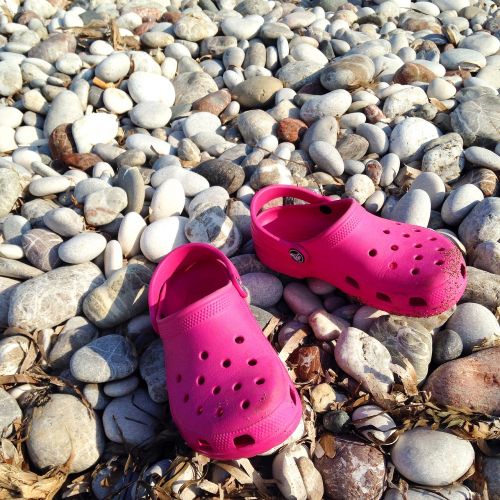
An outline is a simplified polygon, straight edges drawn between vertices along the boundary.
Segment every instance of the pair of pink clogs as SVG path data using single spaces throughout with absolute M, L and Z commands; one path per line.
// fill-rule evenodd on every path
M 263 453 L 285 441 L 299 425 L 302 412 L 301 401 L 284 365 L 260 329 L 245 301 L 246 296 L 237 271 L 228 258 L 212 246 L 203 244 L 187 244 L 176 249 L 166 256 L 157 267 L 150 283 L 149 301 L 152 324 L 164 343 L 168 393 L 172 417 L 181 434 L 191 448 L 216 459 L 237 459 Z M 260 191 L 254 196 L 251 206 L 252 235 L 256 252 L 260 260 L 271 269 L 296 278 L 318 278 L 328 282 L 367 305 L 393 313 L 411 316 L 431 316 L 448 309 L 459 300 L 466 286 L 466 267 L 461 254 L 451 241 L 433 230 L 383 219 L 369 213 L 353 199 L 332 201 L 307 189 L 289 186 L 271 186 Z M 284 205 L 262 210 L 269 201 L 283 197 L 300 199 L 307 204 Z

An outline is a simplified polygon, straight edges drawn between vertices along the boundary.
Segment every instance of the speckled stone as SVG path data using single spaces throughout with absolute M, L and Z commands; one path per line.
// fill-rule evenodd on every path
M 18 286 L 11 297 L 9 312 L 9 325 L 24 328 L 30 331 L 36 329 L 51 328 L 81 313 L 84 297 L 95 288 L 103 283 L 104 278 L 98 267 L 92 262 L 78 265 L 61 267 L 27 281 Z
M 211 186 L 220 186 L 227 190 L 229 194 L 235 193 L 242 185 L 245 179 L 245 173 L 242 167 L 231 161 L 219 159 L 214 159 L 203 162 L 192 170 L 207 179 Z
M 58 250 L 63 241 L 60 236 L 50 231 L 43 229 L 33 229 L 22 235 L 22 245 L 24 253 L 28 261 L 40 270 L 49 271 L 56 268 L 62 263 L 58 255 Z
M 168 399 L 165 381 L 165 365 L 163 347 L 162 341 L 159 339 L 153 342 L 145 349 L 140 358 L 139 365 L 140 373 L 147 386 L 150 398 L 156 403 L 165 403 Z

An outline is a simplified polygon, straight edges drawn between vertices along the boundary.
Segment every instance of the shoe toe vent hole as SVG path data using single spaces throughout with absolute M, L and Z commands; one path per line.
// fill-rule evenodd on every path
M 257 364 L 257 360 L 255 359 L 252 359 L 248 360 L 248 365 L 251 366 L 256 366 Z
M 374 257 L 377 255 L 377 251 L 376 249 L 372 249 L 368 252 L 369 256 Z
M 233 441 L 235 447 L 238 448 L 242 448 L 253 445 L 255 444 L 255 440 L 252 436 L 248 434 L 246 434 L 235 437 Z
M 231 360 L 229 359 L 227 359 L 223 361 L 222 366 L 225 368 L 229 368 L 231 365 Z
M 263 377 L 256 379 L 255 382 L 256 385 L 263 385 L 265 382 L 265 378 L 261 378 Z
M 391 302 L 391 298 L 387 295 L 383 293 L 379 292 L 377 292 L 376 295 L 377 299 L 381 300 L 381 301 L 389 303 Z
M 400 248 L 399 247 L 398 245 L 392 245 L 391 248 L 391 250 L 396 251 Z
M 250 402 L 249 400 L 245 400 L 241 402 L 241 408 L 244 410 L 248 409 L 250 406 Z
M 203 360 L 207 360 L 209 356 L 209 353 L 206 351 L 204 351 L 200 353 L 200 359 Z
M 444 264 L 444 260 L 438 260 L 433 263 L 437 266 L 442 266 Z
M 243 336 L 239 336 L 235 338 L 235 343 L 240 344 L 242 344 L 244 341 L 245 340 Z
M 420 297 L 411 297 L 409 300 L 409 305 L 419 307 L 426 306 L 427 304 L 426 300 Z
M 213 395 L 218 395 L 221 391 L 221 387 L 219 386 L 215 386 L 212 391 Z
M 242 384 L 238 382 L 239 383 L 235 383 L 232 388 L 234 392 L 235 391 L 239 391 L 242 387 Z
M 222 407 L 218 407 L 220 408 L 217 408 L 216 412 L 216 416 L 220 418 L 221 417 L 223 416 L 224 412 L 223 408 Z
M 421 255 L 416 255 L 415 257 L 414 255 L 414 260 L 419 261 L 423 259 L 423 256 Z
M 345 279 L 346 283 L 350 285 L 352 287 L 358 289 L 360 288 L 359 283 L 353 278 L 349 276 L 346 276 Z
M 413 276 L 414 276 L 418 275 L 420 271 L 419 268 L 412 268 L 414 269 L 410 269 L 412 270 L 410 271 Z

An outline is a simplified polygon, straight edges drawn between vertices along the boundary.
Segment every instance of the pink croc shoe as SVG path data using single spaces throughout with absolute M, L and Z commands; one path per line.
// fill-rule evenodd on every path
M 366 304 L 396 314 L 420 317 L 438 314 L 450 308 L 461 298 L 466 286 L 466 266 L 460 251 L 444 236 L 430 229 L 384 219 L 371 214 L 353 199 L 332 200 L 305 188 L 289 186 L 270 186 L 259 191 L 252 199 L 251 208 L 252 235 L 256 252 L 260 260 L 271 269 L 296 278 L 318 278 L 326 281 Z M 285 205 L 262 210 L 269 201 L 283 197 L 297 198 L 309 204 Z
M 263 453 L 285 441 L 299 425 L 302 412 L 301 401 L 284 365 L 262 332 L 245 301 L 246 296 L 236 269 L 223 253 L 210 245 L 193 243 L 181 246 L 166 256 L 156 268 L 149 286 L 149 301 L 151 322 L 164 343 L 167 386 L 172 417 L 181 434 L 190 447 L 214 459 L 239 459 Z

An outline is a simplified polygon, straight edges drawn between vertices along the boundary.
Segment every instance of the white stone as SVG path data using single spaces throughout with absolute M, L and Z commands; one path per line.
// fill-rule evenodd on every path
M 344 171 L 344 162 L 338 150 L 332 145 L 323 141 L 314 141 L 309 148 L 309 154 L 311 158 L 321 170 L 328 173 L 334 177 L 340 176 Z
M 368 176 L 364 174 L 355 174 L 348 179 L 345 185 L 345 192 L 349 197 L 353 198 L 361 204 L 365 203 L 365 202 L 375 191 L 375 187 L 372 180 Z
M 465 184 L 450 192 L 450 193 L 444 202 L 441 210 L 441 214 L 443 221 L 452 226 L 458 225 L 473 208 L 478 203 L 484 199 L 484 195 L 478 187 L 472 184 Z
M 456 94 L 456 87 L 450 82 L 443 78 L 437 78 L 431 81 L 427 89 L 427 94 L 429 98 L 434 98 L 439 100 L 443 100 L 450 99 Z
M 4 153 L 13 151 L 17 148 L 17 144 L 15 140 L 15 131 L 12 127 L 0 126 L 0 153 Z
M 157 155 L 169 155 L 171 151 L 171 145 L 167 142 L 152 136 L 144 134 L 135 134 L 128 136 L 125 142 L 126 149 L 138 149 L 144 152 L 147 158 L 150 158 Z
M 328 58 L 318 49 L 314 47 L 307 43 L 300 43 L 293 46 L 290 53 L 297 61 L 311 61 L 320 64 L 324 66 L 328 63 Z
M 117 117 L 111 114 L 101 113 L 92 113 L 77 120 L 73 123 L 72 130 L 73 137 L 79 153 L 89 153 L 94 145 L 101 143 L 111 143 L 118 133 L 118 122 Z
M 55 177 L 48 177 L 40 178 L 31 182 L 29 186 L 29 190 L 32 195 L 37 196 L 44 196 L 58 193 L 66 191 L 70 186 L 70 181 L 67 177 L 61 176 Z
M 169 106 L 160 101 L 142 101 L 135 106 L 129 113 L 129 117 L 133 123 L 139 127 L 150 129 L 160 128 L 166 126 L 172 116 L 172 112 Z
M 164 103 L 168 106 L 173 106 L 175 99 L 175 90 L 171 82 L 166 78 L 160 75 L 149 73 L 142 71 L 135 71 L 130 77 L 128 81 L 128 90 L 133 100 L 138 103 L 144 101 L 160 101 Z
M 129 111 L 133 108 L 133 101 L 126 92 L 117 88 L 109 88 L 104 91 L 102 96 L 104 104 L 107 110 L 113 113 L 117 114 L 121 114 L 125 113 Z
M 305 123 L 309 124 L 319 119 L 329 116 L 339 117 L 345 114 L 352 102 L 351 95 L 346 90 L 338 89 L 323 95 L 311 98 L 304 103 L 300 111 L 300 117 Z
M 410 191 L 416 189 L 421 189 L 427 193 L 431 201 L 431 209 L 436 209 L 440 207 L 444 199 L 446 190 L 443 180 L 434 172 L 423 172 L 411 183 Z
M 16 128 L 21 125 L 23 118 L 23 114 L 18 108 L 3 106 L 5 107 L 0 107 L 0 126 L 5 127 Z
M 393 419 L 379 407 L 375 405 L 364 405 L 356 408 L 352 415 L 352 421 L 355 427 L 368 439 L 375 442 L 381 442 L 391 444 L 395 441 L 392 438 L 396 430 L 396 425 Z M 372 427 L 369 429 L 362 429 L 367 426 Z
M 79 264 L 91 261 L 103 252 L 106 246 L 106 239 L 99 233 L 89 231 L 78 234 L 63 243 L 59 246 L 58 253 L 60 259 L 69 264 Z
M 106 278 L 108 278 L 116 271 L 123 267 L 123 262 L 122 249 L 119 241 L 115 240 L 110 240 L 107 244 L 104 251 L 104 270 Z
M 146 258 L 152 262 L 158 262 L 164 256 L 174 249 L 188 242 L 184 232 L 186 225 L 190 219 L 178 216 L 173 216 L 163 219 L 154 222 L 145 229 L 141 236 L 140 243 L 140 247 L 143 254 Z
M 0 96 L 8 97 L 13 95 L 17 92 L 22 89 L 23 80 L 20 67 L 8 61 L 0 61 Z
M 259 15 L 250 15 L 243 18 L 236 16 L 226 16 L 219 25 L 225 36 L 233 36 L 240 40 L 248 40 L 254 38 L 258 33 L 261 27 L 264 23 L 263 17 Z
M 390 139 L 390 152 L 394 153 L 399 157 L 402 162 L 409 162 L 416 161 L 422 158 L 423 154 L 423 149 L 426 144 L 432 140 L 437 138 L 442 135 L 438 128 L 432 123 L 421 118 L 411 117 L 405 119 L 400 123 L 396 125 L 392 131 Z
M 175 215 L 180 215 L 184 209 L 185 201 L 185 196 L 183 187 L 180 181 L 176 179 L 168 179 L 158 187 L 157 187 L 151 201 L 149 212 L 150 212 L 150 220 L 151 222 Z
M 413 86 L 409 86 L 389 96 L 385 101 L 383 108 L 383 112 L 387 118 L 394 118 L 407 112 L 417 105 L 422 105 L 428 102 L 427 96 L 424 90 L 418 87 Z
M 118 233 L 118 240 L 122 249 L 124 257 L 129 258 L 138 254 L 140 250 L 140 239 L 143 232 L 146 227 L 146 223 L 142 217 L 136 212 L 127 213 L 122 220 Z
M 183 125 L 183 130 L 186 137 L 191 138 L 200 132 L 215 133 L 221 125 L 220 119 L 214 114 L 207 112 L 195 112 L 184 120 Z
M 13 244 L 2 243 L 0 246 L 0 257 L 17 260 L 22 259 L 24 256 L 23 250 L 20 246 Z

